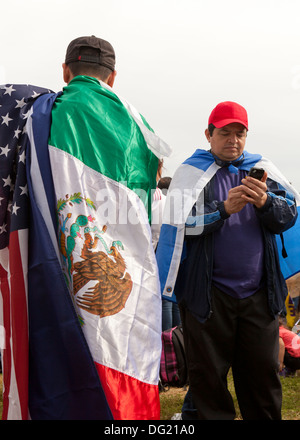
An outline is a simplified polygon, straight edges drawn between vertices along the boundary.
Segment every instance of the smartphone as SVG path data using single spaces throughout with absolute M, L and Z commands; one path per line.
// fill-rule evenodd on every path
M 259 180 L 261 180 L 264 174 L 264 169 L 262 168 L 258 168 L 252 167 L 249 171 L 248 175 L 251 177 L 255 178 Z

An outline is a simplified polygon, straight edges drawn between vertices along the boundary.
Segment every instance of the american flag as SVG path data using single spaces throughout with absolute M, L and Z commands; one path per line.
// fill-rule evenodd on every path
M 28 85 L 2 85 L 0 89 L 0 267 L 2 304 L 2 344 L 3 388 L 3 419 L 28 419 L 28 327 L 27 304 L 27 274 L 28 252 L 28 215 L 29 203 L 25 163 L 26 159 L 26 123 L 31 106 L 37 97 L 41 94 L 48 93 L 48 90 Z
M 0 311 L 0 346 L 2 350 L 3 378 L 3 407 L 2 420 L 46 420 L 108 419 L 112 418 L 96 369 L 77 317 L 62 272 L 56 249 L 56 210 L 55 197 L 48 154 L 48 139 L 51 122 L 51 109 L 57 95 L 46 89 L 29 85 L 0 85 Z M 52 224 L 51 234 L 36 198 L 39 191 L 44 195 L 43 206 L 47 208 Z M 33 173 L 41 177 L 38 189 L 33 182 Z

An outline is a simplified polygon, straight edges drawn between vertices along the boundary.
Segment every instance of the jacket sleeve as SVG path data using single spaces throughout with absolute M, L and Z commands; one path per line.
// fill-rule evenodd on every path
M 185 226 L 185 236 L 201 235 L 205 235 L 213 232 L 223 226 L 224 222 L 229 216 L 226 212 L 224 206 L 224 201 L 219 201 L 213 200 L 209 202 L 206 200 L 203 204 L 198 200 L 187 219 Z M 201 206 L 199 209 L 197 205 Z
M 262 208 L 255 208 L 257 216 L 265 227 L 271 232 L 275 234 L 279 234 L 291 228 L 295 223 L 298 215 L 297 210 L 296 202 L 293 194 L 287 191 L 279 184 L 271 179 L 267 179 L 267 184 L 268 188 L 267 195 L 267 200 L 265 204 Z
M 275 234 L 279 234 L 292 227 L 296 221 L 297 217 L 297 208 L 294 196 L 279 184 L 271 179 L 267 179 L 267 184 L 268 188 L 267 195 L 267 201 L 261 209 L 255 208 L 256 214 L 264 226 L 271 232 Z M 224 206 L 224 202 L 215 200 L 209 201 L 207 200 L 201 205 L 198 200 L 187 219 L 185 231 L 185 236 L 201 235 L 205 235 L 213 232 L 220 228 L 229 216 L 226 212 Z M 200 209 L 196 207 L 198 203 Z

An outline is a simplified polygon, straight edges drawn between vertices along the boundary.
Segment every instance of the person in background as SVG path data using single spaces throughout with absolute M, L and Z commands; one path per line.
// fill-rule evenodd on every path
M 157 185 L 153 195 L 152 203 L 151 208 L 151 223 L 152 243 L 155 251 L 158 243 L 161 226 L 162 225 L 163 213 L 165 205 L 166 195 L 162 191 Z M 163 166 L 163 159 L 160 159 L 158 163 L 157 173 L 156 178 L 156 185 L 159 181 L 161 179 Z
M 295 375 L 296 370 L 300 370 L 300 336 L 295 333 L 288 328 L 286 324 L 286 320 L 282 317 L 279 317 L 279 364 L 280 374 L 285 376 L 290 375 Z
M 172 178 L 167 176 L 165 177 L 161 177 L 159 181 L 158 182 L 157 187 L 161 189 L 163 194 L 166 195 L 172 179 Z

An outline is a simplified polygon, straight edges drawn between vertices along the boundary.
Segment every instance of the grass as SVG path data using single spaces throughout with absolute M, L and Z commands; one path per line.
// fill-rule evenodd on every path
M 295 377 L 282 377 L 281 380 L 283 393 L 282 416 L 282 420 L 300 420 L 300 369 Z M 167 391 L 160 392 L 161 414 L 161 420 L 170 420 L 174 413 L 180 413 L 186 392 L 186 390 L 182 388 L 171 388 Z M 229 374 L 228 381 L 228 387 L 232 395 L 236 411 L 236 419 L 241 420 L 242 419 L 234 389 L 232 375 Z
M 281 378 L 283 393 L 282 420 L 300 420 L 300 370 L 297 375 L 298 376 Z M 170 420 L 174 413 L 180 413 L 183 402 L 186 392 L 185 388 L 171 388 L 167 391 L 160 393 L 161 411 L 161 420 Z M 236 418 L 241 419 L 240 411 L 239 410 L 237 400 L 235 395 L 232 377 L 233 376 L 229 375 L 228 382 L 229 389 L 233 397 L 237 415 Z M 1 392 L 0 401 L 0 413 L 1 415 L 3 406 L 2 401 L 2 394 Z M 2 373 L 0 376 L 0 388 L 2 391 Z

